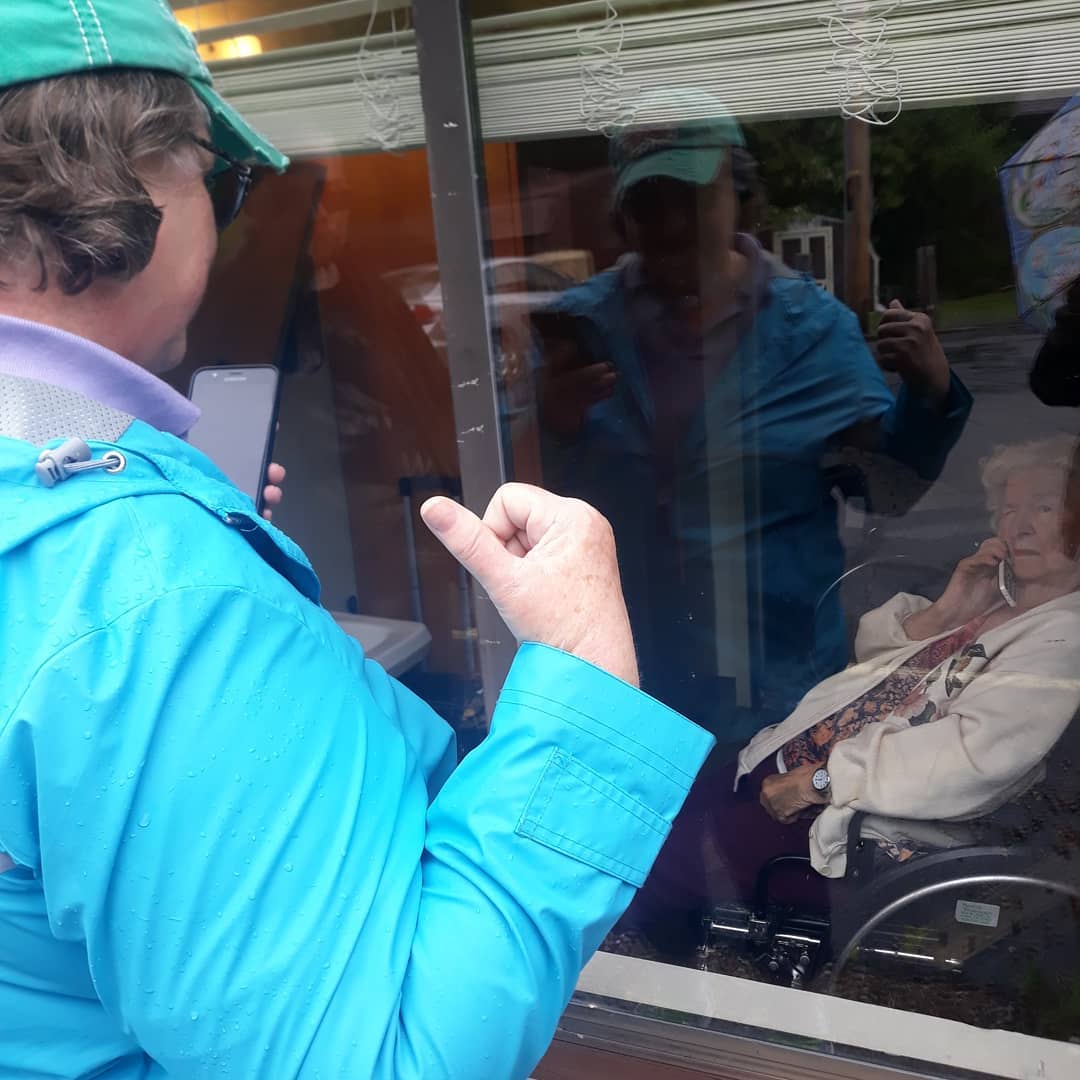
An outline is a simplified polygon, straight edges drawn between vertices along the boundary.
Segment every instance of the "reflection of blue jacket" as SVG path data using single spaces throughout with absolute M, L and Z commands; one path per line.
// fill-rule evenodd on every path
M 523 1078 L 545 1049 L 581 967 L 640 885 L 711 742 L 705 733 L 630 687 L 567 655 L 535 645 L 522 648 L 503 692 L 489 738 L 454 771 L 453 734 L 429 708 L 367 660 L 317 603 L 318 584 L 304 556 L 202 457 L 176 439 L 136 422 L 117 441 L 91 443 L 95 458 L 114 445 L 128 455 L 124 472 L 77 474 L 49 491 L 34 479 L 35 446 L 0 436 L 0 593 L 5 635 L 0 657 L 0 850 L 17 864 L 0 875 L 0 1076 L 232 1077 Z
M 936 479 L 970 412 L 970 396 L 956 378 L 945 415 L 930 411 L 903 387 L 895 398 L 867 347 L 851 312 L 809 280 L 782 269 L 768 278 L 762 302 L 735 353 L 709 387 L 678 448 L 670 512 L 658 513 L 652 435 L 653 405 L 622 282 L 619 267 L 561 295 L 554 308 L 577 317 L 578 333 L 590 361 L 608 360 L 619 374 L 615 395 L 591 409 L 580 437 L 570 447 L 547 440 L 544 478 L 558 490 L 596 503 L 613 524 L 648 688 L 733 742 L 785 714 L 821 673 L 836 670 L 846 663 L 846 639 L 838 595 L 815 614 L 818 600 L 842 571 L 843 555 L 824 457 L 842 432 L 861 421 L 880 418 L 883 454 L 911 467 L 924 480 Z M 733 707 L 732 685 L 738 675 L 753 688 L 749 713 Z

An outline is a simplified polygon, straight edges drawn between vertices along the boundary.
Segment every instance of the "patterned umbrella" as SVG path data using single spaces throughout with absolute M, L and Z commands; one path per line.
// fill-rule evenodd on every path
M 1071 282 L 1080 277 L 1080 93 L 999 170 L 1005 200 L 1021 316 L 1038 330 L 1050 329 L 1054 313 L 1064 301 L 1064 294 Z

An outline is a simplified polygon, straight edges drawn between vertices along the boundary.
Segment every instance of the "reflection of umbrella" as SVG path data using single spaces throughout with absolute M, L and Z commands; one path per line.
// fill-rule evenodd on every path
M 1062 304 L 1065 290 L 1080 274 L 1080 93 L 999 170 L 1005 199 L 1021 316 L 1043 331 L 1052 325 L 1054 311 Z

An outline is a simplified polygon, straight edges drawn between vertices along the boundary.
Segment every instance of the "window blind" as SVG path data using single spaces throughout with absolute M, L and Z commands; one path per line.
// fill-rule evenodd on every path
M 842 7 L 851 12 L 853 0 L 740 0 L 663 12 L 626 0 L 617 4 L 620 24 L 604 29 L 606 3 L 582 3 L 474 21 L 475 53 L 484 138 L 493 141 L 582 134 L 590 124 L 582 65 L 615 56 L 604 92 L 624 96 L 625 112 L 647 122 L 665 117 L 634 112 L 638 96 L 656 88 L 691 87 L 707 91 L 743 120 L 838 113 L 843 78 L 832 63 L 835 49 L 826 21 Z M 900 83 L 903 108 L 1066 96 L 1080 87 L 1080 4 L 1075 0 L 905 0 L 885 14 L 885 36 Z M 394 146 L 422 146 L 423 128 L 415 47 L 409 32 L 373 36 L 360 55 L 362 38 L 280 50 L 248 59 L 213 65 L 222 91 L 275 143 L 295 155 L 356 151 L 385 146 L 385 102 L 395 103 Z M 327 18 L 329 9 L 370 9 L 371 0 L 351 0 L 346 4 L 320 4 L 297 12 L 295 17 Z M 242 25 L 243 33 L 257 33 L 257 18 Z M 228 33 L 228 25 L 214 28 L 215 36 Z

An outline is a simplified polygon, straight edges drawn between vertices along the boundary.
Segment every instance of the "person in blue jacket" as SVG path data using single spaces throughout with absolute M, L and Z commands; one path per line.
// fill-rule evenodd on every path
M 217 96 L 190 38 L 159 0 L 5 0 L 0 11 L 0 550 L 0 1077 L 39 1078 L 524 1078 L 545 1050 L 582 967 L 644 880 L 712 740 L 705 732 L 641 693 L 610 528 L 591 507 L 516 484 L 497 493 L 483 521 L 445 498 L 424 506 L 425 521 L 480 582 L 522 644 L 484 743 L 456 769 L 452 732 L 430 709 L 366 658 L 319 604 L 319 585 L 304 555 L 183 438 L 196 415 L 156 374 L 183 357 L 186 325 L 200 302 L 217 238 L 244 194 L 229 176 L 236 158 L 283 167 L 286 161 Z
M 715 96 L 675 86 L 645 95 L 637 108 L 643 121 L 613 138 L 614 218 L 630 252 L 614 267 L 563 293 L 535 323 L 542 343 L 539 401 L 546 486 L 597 504 L 613 524 L 646 689 L 709 728 L 732 752 L 762 727 L 782 720 L 812 684 L 847 664 L 847 638 L 838 590 L 829 588 L 843 572 L 844 554 L 838 533 L 836 493 L 867 495 L 878 513 L 903 513 L 938 476 L 972 408 L 970 396 L 948 365 L 928 318 L 894 303 L 882 316 L 876 362 L 852 312 L 808 277 L 787 268 L 736 227 L 741 180 L 751 172 L 740 127 Z M 881 365 L 900 375 L 899 393 L 888 388 Z

